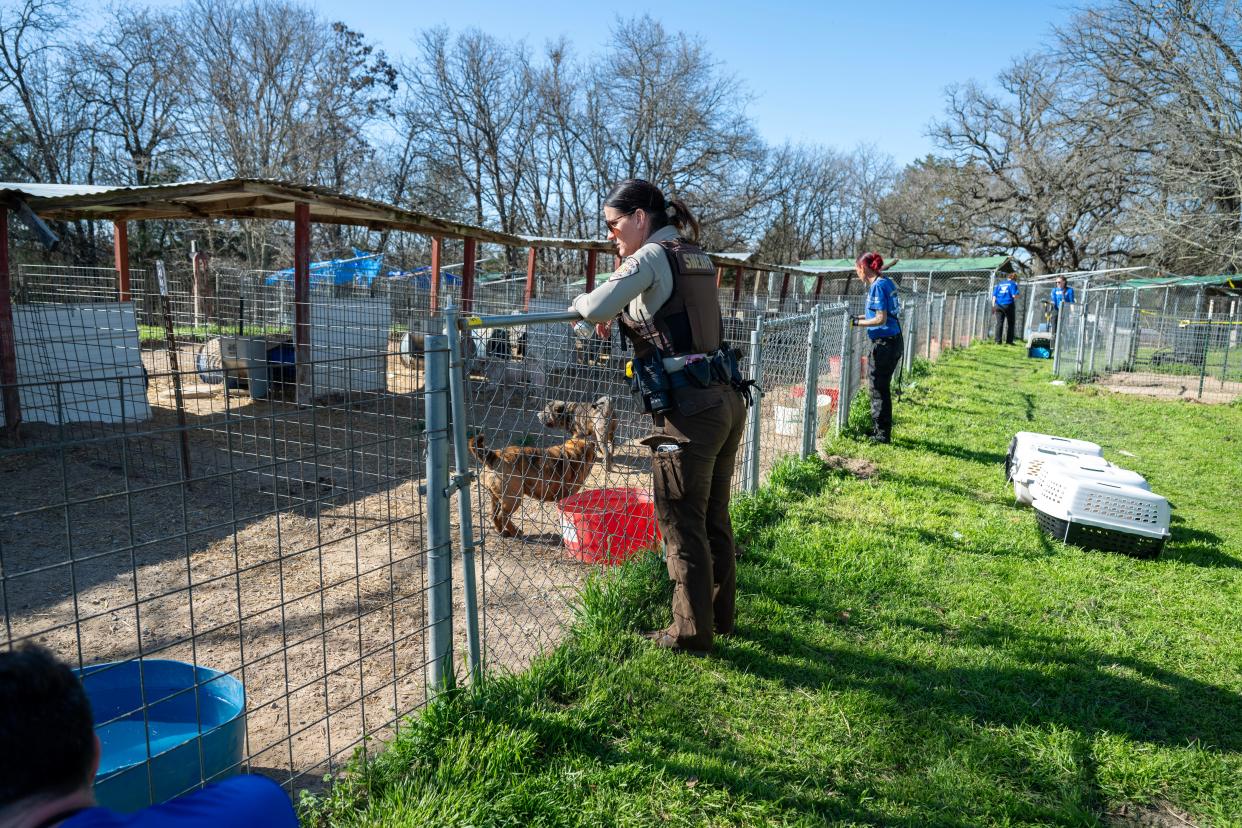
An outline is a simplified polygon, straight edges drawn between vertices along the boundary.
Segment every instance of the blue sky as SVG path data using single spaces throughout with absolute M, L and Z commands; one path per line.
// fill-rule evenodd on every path
M 972 78 L 988 82 L 1017 55 L 1044 50 L 1052 26 L 1070 22 L 1074 6 L 1064 0 L 1011 2 L 878 0 L 859 2 L 772 0 L 745 3 L 699 0 L 663 3 L 544 0 L 525 2 L 486 0 L 398 3 L 375 0 L 311 0 L 326 18 L 342 21 L 380 43 L 390 55 L 411 54 L 414 33 L 440 24 L 455 30 L 476 27 L 502 38 L 525 39 L 534 50 L 561 35 L 567 36 L 580 56 L 604 49 L 615 18 L 649 14 L 670 29 L 697 35 L 726 71 L 739 77 L 755 98 L 748 108 L 763 138 L 775 144 L 787 140 L 820 143 L 846 150 L 867 142 L 904 164 L 934 149 L 925 134 L 930 121 L 942 113 L 945 87 Z

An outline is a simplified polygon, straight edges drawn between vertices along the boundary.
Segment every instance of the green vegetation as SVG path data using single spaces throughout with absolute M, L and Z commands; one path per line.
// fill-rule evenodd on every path
M 211 338 L 223 335 L 232 336 L 237 334 L 236 323 L 226 324 L 213 323 L 208 325 L 174 325 L 174 336 L 179 341 L 205 341 Z M 164 342 L 166 338 L 166 328 L 162 325 L 139 325 L 139 340 L 144 343 L 153 342 Z M 257 324 L 246 324 L 243 329 L 243 336 L 289 335 L 289 328 L 275 328 Z
M 784 464 L 759 494 L 736 502 L 735 529 L 748 548 L 739 568 L 739 632 L 707 659 L 684 657 L 651 648 L 634 632 L 666 621 L 668 584 L 654 555 L 602 575 L 586 586 L 569 640 L 523 675 L 494 678 L 481 690 L 457 690 L 431 706 L 369 765 L 352 767 L 321 797 L 304 801 L 305 824 L 464 825 L 1011 825 L 1182 824 L 1242 825 L 1242 522 L 1233 483 L 1242 464 L 1242 408 L 1107 395 L 1092 387 L 1050 386 L 1047 362 L 1024 359 L 1022 349 L 984 345 L 945 356 L 898 403 L 894 444 L 877 447 L 842 437 L 831 450 L 875 463 L 875 476 L 860 480 L 839 460 Z M 1144 561 L 1068 547 L 1042 536 L 1030 511 L 1014 507 L 1000 469 L 1008 439 L 1017 430 L 1045 431 L 1101 441 L 1108 457 L 1142 473 L 1174 503 L 1174 536 L 1160 560 Z

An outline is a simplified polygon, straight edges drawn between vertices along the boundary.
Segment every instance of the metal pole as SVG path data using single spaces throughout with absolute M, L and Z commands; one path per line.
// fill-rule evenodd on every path
M 925 358 L 930 361 L 931 357 L 932 343 L 932 339 L 934 331 L 932 321 L 934 298 L 930 290 L 931 282 L 931 277 L 929 273 L 928 291 L 926 303 L 926 341 Z
M 1237 301 L 1231 301 L 1228 323 L 1224 340 L 1225 349 L 1221 372 L 1221 389 L 1225 387 L 1227 371 L 1232 339 L 1234 335 L 1236 310 Z
M 853 333 L 850 323 L 850 315 L 848 307 L 842 309 L 842 342 L 840 352 L 840 373 L 837 406 L 837 435 L 841 433 L 847 424 L 849 407 L 852 401 L 852 347 Z
M 5 427 L 11 440 L 16 440 L 22 417 L 17 367 L 15 329 L 11 299 L 9 244 L 9 206 L 0 203 L 0 395 L 3 401 Z
M 944 342 L 944 332 L 946 308 L 948 301 L 948 292 L 942 294 L 939 305 L 937 333 L 937 356 L 945 351 Z
M 1075 375 L 1081 375 L 1083 367 L 1083 350 L 1085 346 L 1086 338 L 1086 328 L 1089 318 L 1089 299 L 1088 295 L 1089 285 L 1089 277 L 1084 279 L 1083 292 L 1082 314 L 1081 314 L 1075 366 Z
M 1095 375 L 1095 360 L 1100 323 L 1103 314 L 1097 310 L 1096 315 L 1096 322 L 1092 327 L 1090 351 L 1087 370 L 1090 375 Z M 1107 294 L 1104 295 L 1103 303 L 1107 304 Z
M 1054 310 L 1054 317 L 1056 324 L 1053 336 L 1053 359 L 1052 368 L 1054 376 L 1059 376 L 1060 372 L 1060 361 L 1061 349 L 1060 345 L 1064 326 L 1071 316 L 1069 305 L 1063 301 L 1062 304 L 1057 310 Z
M 434 696 L 447 688 L 453 674 L 452 659 L 452 617 L 451 534 L 448 498 L 449 477 L 448 448 L 449 343 L 445 335 L 430 335 L 425 338 L 425 456 L 428 552 L 428 580 L 427 621 L 429 632 L 429 695 Z
M 179 435 L 179 447 L 183 479 L 188 485 L 191 478 L 190 452 L 181 377 L 178 360 L 178 352 L 175 340 L 168 285 L 164 263 L 161 259 L 154 262 L 161 298 L 161 304 L 165 322 L 166 346 L 172 377 Z
M 1117 351 L 1117 311 L 1122 303 L 1122 295 L 1117 294 L 1117 299 L 1113 304 L 1113 335 L 1108 337 L 1108 359 L 1104 361 L 1104 371 L 1113 371 L 1113 357 Z
M 759 483 L 760 435 L 760 420 L 762 391 L 757 387 L 752 390 L 752 404 L 749 409 L 749 442 L 744 471 L 745 492 L 753 493 L 757 491 Z M 756 328 L 750 332 L 750 378 L 757 383 L 762 383 L 761 348 L 763 321 L 761 317 L 756 319 Z
M 296 203 L 294 207 L 294 322 L 296 398 L 300 405 L 311 404 L 313 393 L 312 388 L 313 376 L 310 313 L 310 232 L 309 203 Z
M 805 460 L 815 453 L 815 440 L 817 412 L 818 384 L 818 343 L 820 331 L 820 305 L 813 307 L 811 324 L 808 331 L 807 348 L 807 356 L 804 374 L 805 393 L 803 415 L 803 430 L 800 457 Z
M 462 561 L 463 593 L 470 675 L 473 682 L 479 681 L 483 674 L 482 669 L 475 567 L 475 547 L 470 483 L 474 476 L 470 469 L 466 409 L 466 363 L 462 354 L 463 331 L 459 329 L 457 310 L 450 304 L 445 313 L 445 333 L 448 337 L 451 422 L 454 457 L 456 469 L 452 487 L 457 495 Z M 468 329 L 463 335 L 470 337 Z

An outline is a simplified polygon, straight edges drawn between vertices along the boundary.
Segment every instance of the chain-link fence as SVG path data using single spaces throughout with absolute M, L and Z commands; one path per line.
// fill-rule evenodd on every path
M 1062 378 L 1097 378 L 1102 385 L 1119 392 L 1171 398 L 1184 398 L 1221 403 L 1242 396 L 1242 362 L 1237 351 L 1242 328 L 1237 297 L 1231 295 L 1188 297 L 1170 291 L 1117 288 L 1087 288 L 1083 300 L 1063 309 L 1055 337 L 1054 370 Z M 1166 312 L 1168 308 L 1179 311 L 1186 310 L 1187 314 Z

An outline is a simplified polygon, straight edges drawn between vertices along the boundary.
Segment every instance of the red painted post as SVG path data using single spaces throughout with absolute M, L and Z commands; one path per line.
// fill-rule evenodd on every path
M 597 251 L 593 250 L 589 250 L 587 255 L 585 279 L 586 279 L 585 289 L 588 293 L 594 290 L 596 281 L 597 257 Z
M 299 403 L 310 404 L 312 396 L 311 382 L 312 374 L 311 358 L 310 293 L 310 231 L 309 204 L 297 202 L 294 206 L 294 298 L 295 314 L 294 335 L 296 355 L 296 378 L 298 386 L 297 394 Z
M 439 311 L 439 297 L 441 278 L 441 264 L 443 239 L 437 236 L 432 238 L 431 251 L 429 309 L 433 316 Z
M 735 307 L 740 301 L 743 278 L 743 270 L 740 266 L 734 268 L 734 277 L 733 300 Z
M 532 299 L 536 298 L 536 287 L 535 283 L 536 273 L 537 249 L 533 246 L 529 248 L 528 256 L 524 303 L 523 310 L 528 311 Z
M 716 269 L 716 287 L 719 288 L 722 282 L 724 270 L 724 268 L 719 266 Z
M 460 306 L 463 312 L 469 312 L 473 310 L 473 298 L 475 284 L 476 252 L 477 243 L 475 239 L 467 237 L 464 241 L 464 261 L 462 269 L 461 292 Z
M 130 270 L 127 231 L 127 223 L 123 221 L 114 221 L 114 262 L 117 275 L 118 301 L 123 302 L 129 301 L 131 297 Z
M 17 378 L 15 333 L 11 300 L 11 290 L 8 223 L 10 210 L 7 206 L 0 206 L 0 383 L 3 389 L 2 394 L 5 426 L 11 438 L 16 438 L 21 419 L 20 394 L 16 386 Z

